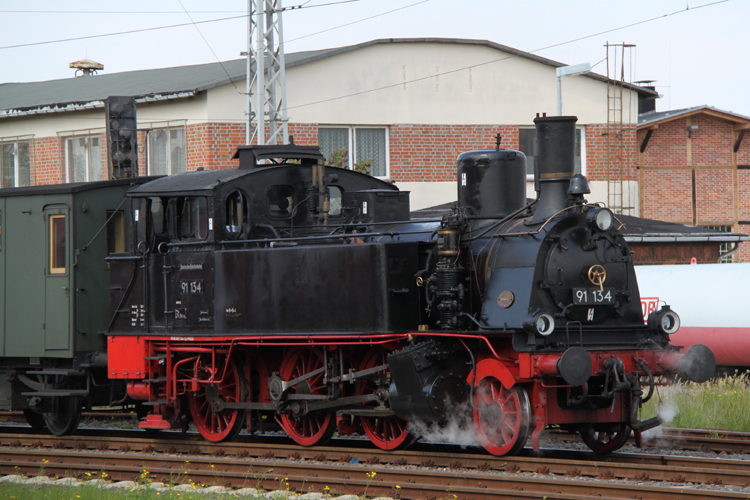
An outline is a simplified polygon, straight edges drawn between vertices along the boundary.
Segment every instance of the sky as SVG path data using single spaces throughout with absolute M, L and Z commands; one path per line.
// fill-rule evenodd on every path
M 625 50 L 625 81 L 653 80 L 661 96 L 656 105 L 658 111 L 705 105 L 750 117 L 750 75 L 745 36 L 750 15 L 750 0 L 739 0 L 284 0 L 283 27 L 286 53 L 344 46 L 381 38 L 415 38 L 424 37 L 484 39 L 571 65 L 589 62 L 596 73 L 607 75 L 605 43 L 635 44 L 635 48 Z M 104 64 L 102 74 L 238 59 L 247 48 L 247 0 L 134 0 L 119 3 L 88 0 L 26 0 L 0 0 L 0 83 L 27 82 L 71 78 L 75 72 L 67 64 L 85 58 Z M 610 67 L 610 75 L 621 76 L 621 51 L 617 51 L 618 68 Z M 183 26 L 124 34 L 114 33 L 182 24 Z M 104 34 L 108 36 L 66 41 L 60 40 Z

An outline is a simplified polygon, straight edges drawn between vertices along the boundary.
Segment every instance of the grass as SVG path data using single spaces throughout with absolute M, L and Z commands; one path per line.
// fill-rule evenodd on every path
M 673 417 L 670 421 L 664 422 L 665 426 L 681 428 L 716 429 L 732 431 L 750 432 L 750 371 L 715 379 L 703 384 L 697 384 L 690 382 L 680 382 L 674 385 L 659 387 L 655 396 L 642 407 L 642 418 L 650 418 L 661 412 L 663 417 Z

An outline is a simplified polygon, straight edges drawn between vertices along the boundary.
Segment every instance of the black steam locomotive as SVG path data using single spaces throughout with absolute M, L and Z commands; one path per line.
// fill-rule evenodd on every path
M 189 172 L 142 183 L 126 192 L 125 252 L 111 253 L 106 260 L 111 276 L 111 319 L 106 328 L 106 376 L 149 410 L 139 427 L 153 430 L 185 427 L 190 418 L 207 440 L 232 440 L 244 425 L 253 430 L 276 420 L 295 442 L 308 446 L 324 442 L 337 430 L 341 435 L 363 431 L 378 448 L 393 449 L 409 444 L 418 428 L 455 424 L 472 427 L 484 448 L 496 455 L 518 453 L 530 435 L 536 450 L 541 432 L 550 424 L 577 431 L 592 450 L 605 454 L 621 447 L 629 436 L 660 424 L 659 418 L 639 421 L 640 404 L 653 393 L 655 375 L 680 372 L 701 383 L 714 373 L 713 354 L 701 345 L 681 354 L 668 340 L 679 326 L 679 318 L 668 306 L 652 314 L 645 326 L 630 250 L 618 231 L 620 223 L 609 209 L 586 202 L 587 180 L 574 172 L 575 117 L 536 117 L 539 152 L 535 182 L 538 198 L 530 203 L 525 199 L 526 159 L 522 152 L 496 149 L 467 152 L 458 157 L 458 202 L 440 218 L 410 220 L 408 194 L 386 182 L 352 171 L 326 167 L 316 146 L 240 146 L 238 169 Z M 39 403 L 36 410 L 64 421 L 76 412 L 54 413 L 56 405 Z M 91 351 L 72 364 L 96 358 L 102 351 Z

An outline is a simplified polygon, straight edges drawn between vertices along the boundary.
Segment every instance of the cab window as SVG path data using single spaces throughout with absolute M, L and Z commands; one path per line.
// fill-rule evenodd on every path
M 341 215 L 342 201 L 342 191 L 339 187 L 333 186 L 329 186 L 329 198 L 330 202 L 329 209 L 329 216 L 335 217 Z
M 234 190 L 227 196 L 225 204 L 225 231 L 231 236 L 237 237 L 242 234 L 244 226 L 247 222 L 247 208 L 246 199 L 242 192 L 238 190 Z
M 273 217 L 287 217 L 291 216 L 294 205 L 294 190 L 289 186 L 277 186 L 279 185 L 269 187 L 266 193 L 267 199 L 267 210 L 269 215 Z
M 169 200 L 168 209 L 168 216 L 171 222 L 170 233 L 174 239 L 183 240 L 197 239 L 202 240 L 207 237 L 209 228 L 208 205 L 205 197 L 178 197 Z

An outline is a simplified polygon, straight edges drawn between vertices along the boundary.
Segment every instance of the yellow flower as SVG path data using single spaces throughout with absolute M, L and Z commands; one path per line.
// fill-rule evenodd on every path
M 400 489 L 401 487 L 398 485 L 395 486 L 396 489 Z

